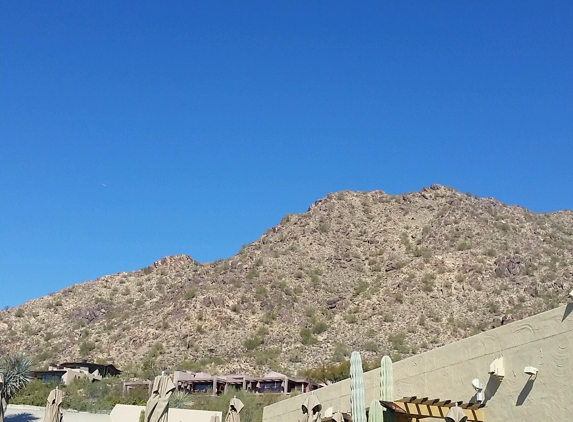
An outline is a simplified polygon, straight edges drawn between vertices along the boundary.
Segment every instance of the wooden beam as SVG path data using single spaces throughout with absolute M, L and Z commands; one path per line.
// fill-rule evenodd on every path
M 434 404 L 437 406 L 445 406 L 451 403 L 451 400 L 446 400 L 442 401 L 438 401 L 437 403 Z
M 421 403 L 403 402 L 405 409 L 409 417 L 418 418 L 429 417 L 440 418 L 444 419 L 450 408 L 450 407 L 432 405 L 419 404 Z M 462 409 L 468 418 L 468 422 L 483 422 L 483 411 L 478 409 L 463 409 Z

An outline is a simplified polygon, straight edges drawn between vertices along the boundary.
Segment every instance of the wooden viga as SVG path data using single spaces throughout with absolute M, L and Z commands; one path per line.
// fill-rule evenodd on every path
M 384 407 L 394 412 L 396 416 L 396 422 L 422 422 L 427 418 L 446 419 L 448 416 L 448 422 L 484 422 L 484 413 L 482 409 L 484 405 L 481 403 L 465 403 L 461 401 L 443 400 L 412 396 L 414 397 L 406 397 L 392 402 L 380 400 L 380 404 Z M 458 408 L 462 411 L 452 411 L 453 406 Z

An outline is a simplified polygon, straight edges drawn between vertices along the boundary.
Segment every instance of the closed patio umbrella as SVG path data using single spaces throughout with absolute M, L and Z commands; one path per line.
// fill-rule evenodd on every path
M 320 415 L 320 410 L 323 408 L 318 399 L 314 394 L 310 394 L 305 400 L 301 406 L 303 415 L 301 422 L 318 422 L 321 420 Z
M 225 419 L 225 422 L 240 422 L 240 411 L 243 409 L 244 405 L 241 400 L 240 400 L 235 397 L 230 400 L 229 407 L 229 409 Z
M 4 422 L 4 416 L 6 409 L 7 405 L 6 401 L 1 393 L 2 393 L 4 385 L 4 376 L 1 372 L 0 375 L 0 422 Z
M 467 417 L 463 410 L 459 407 L 455 406 L 451 407 L 445 418 L 446 422 L 465 422 L 467 421 Z
M 47 399 L 47 402 L 45 410 L 44 422 L 59 422 L 63 421 L 63 414 L 61 410 L 61 406 L 63 399 L 63 393 L 57 387 L 51 391 Z
M 145 422 L 167 422 L 168 418 L 169 403 L 169 399 L 176 387 L 167 375 L 162 375 L 155 377 L 151 395 L 147 403 L 145 411 Z
M 344 419 L 342 414 L 339 410 L 338 412 L 334 413 L 332 417 L 332 420 L 336 422 L 344 422 Z

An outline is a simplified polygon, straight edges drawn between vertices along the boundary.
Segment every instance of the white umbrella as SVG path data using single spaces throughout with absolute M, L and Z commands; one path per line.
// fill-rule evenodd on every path
M 2 395 L 1 393 L 2 393 L 4 385 L 4 374 L 0 373 L 0 422 L 4 422 L 4 416 L 7 405 L 6 401 Z
M 51 391 L 47 399 L 47 402 L 45 410 L 44 422 L 59 422 L 63 421 L 63 414 L 61 410 L 61 406 L 63 399 L 63 393 L 57 387 Z
M 450 409 L 445 418 L 446 422 L 466 422 L 467 420 L 467 416 L 461 408 L 456 405 L 456 406 L 450 408 Z
M 244 405 L 241 400 L 240 400 L 235 397 L 230 401 L 229 408 L 227 415 L 225 419 L 225 422 L 240 422 L 240 416 L 239 414 L 242 409 Z
M 310 394 L 305 400 L 301 407 L 302 408 L 303 416 L 300 422 L 318 422 L 321 420 L 320 415 L 320 410 L 323 408 L 318 399 L 314 394 Z
M 168 376 L 163 375 L 155 377 L 153 385 L 152 393 L 147 403 L 145 411 L 145 422 L 167 422 L 168 418 L 169 403 L 169 399 L 176 387 Z

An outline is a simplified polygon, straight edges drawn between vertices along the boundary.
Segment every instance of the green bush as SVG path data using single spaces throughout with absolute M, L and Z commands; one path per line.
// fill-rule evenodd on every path
M 267 288 L 263 286 L 260 286 L 256 288 L 255 293 L 255 298 L 259 301 L 261 301 L 268 297 L 268 292 Z
M 328 328 L 328 326 L 326 322 L 324 321 L 317 321 L 312 327 L 311 332 L 312 330 L 312 334 L 319 334 L 325 332 Z
M 301 343 L 304 345 L 310 345 L 315 344 L 319 341 L 314 337 L 313 338 L 312 331 L 308 328 L 304 328 L 300 330 Z
M 263 344 L 264 340 L 263 337 L 256 334 L 246 339 L 243 344 L 247 350 L 253 350 L 262 344 Z
M 471 249 L 471 245 L 468 243 L 464 241 L 458 243 L 457 248 L 456 246 L 457 251 L 463 251 Z
M 86 357 L 90 352 L 94 350 L 96 346 L 94 342 L 89 341 L 85 341 L 81 343 L 80 342 L 79 350 L 80 354 L 82 357 Z
M 190 288 L 184 292 L 183 297 L 186 300 L 190 300 L 196 297 L 197 293 L 197 288 Z
M 379 346 L 376 342 L 372 341 L 369 341 L 364 344 L 364 350 L 370 352 L 378 352 L 379 350 Z
M 364 280 L 360 280 L 358 284 L 355 288 L 354 292 L 354 296 L 357 296 L 367 291 L 370 285 L 368 281 Z

